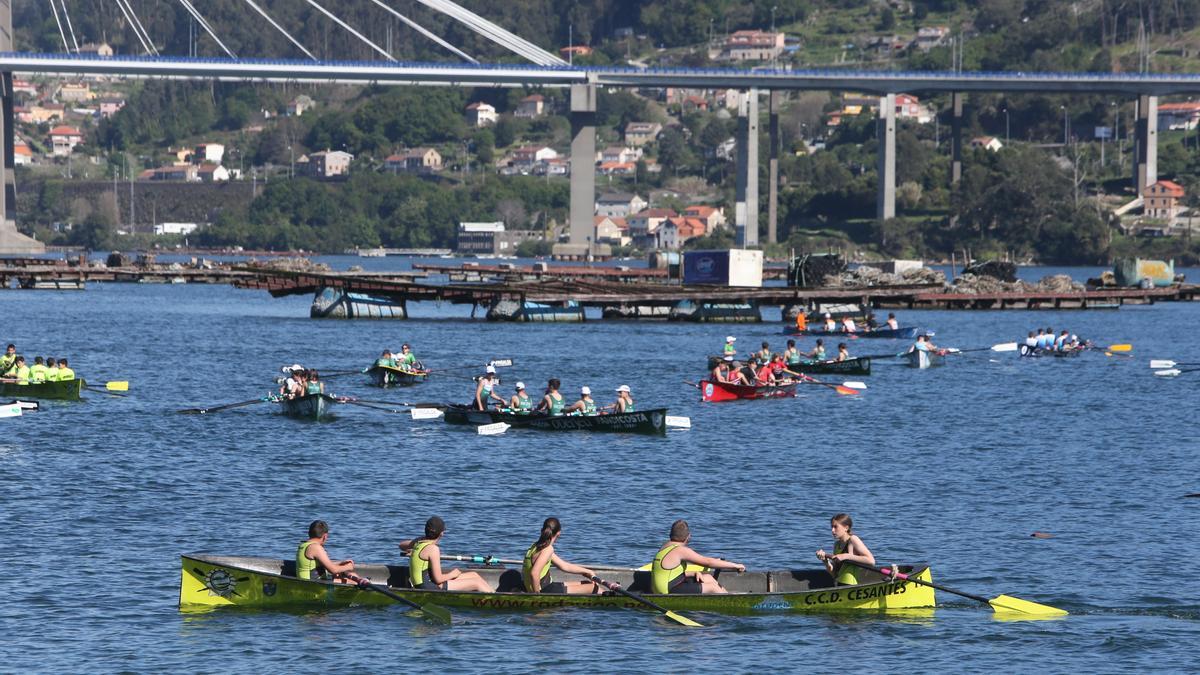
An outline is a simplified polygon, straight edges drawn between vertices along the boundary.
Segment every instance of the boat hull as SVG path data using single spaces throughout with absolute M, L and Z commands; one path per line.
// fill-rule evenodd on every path
M 1051 349 L 1032 349 L 1024 345 L 1019 345 L 1019 355 L 1023 358 L 1074 358 L 1079 356 L 1087 349 L 1079 348 L 1062 351 Z
M 665 435 L 667 409 L 652 409 L 630 413 L 595 415 L 572 415 L 552 416 L 537 414 L 524 415 L 500 412 L 495 410 L 479 411 L 466 406 L 448 406 L 443 417 L 446 423 L 477 425 L 504 422 L 515 428 L 526 428 L 550 431 L 584 431 L 654 435 Z
M 915 350 L 906 353 L 907 363 L 910 367 L 924 369 L 935 367 L 939 367 L 945 365 L 946 356 L 935 352 Z
M 631 570 L 603 573 L 604 577 L 670 610 L 716 612 L 735 614 L 789 612 L 896 611 L 930 610 L 936 605 L 934 589 L 907 580 L 890 581 L 875 572 L 860 571 L 861 585 L 834 586 L 825 570 L 787 570 L 743 573 L 716 570 L 712 571 L 730 593 L 718 595 L 666 595 L 649 593 L 649 572 Z M 185 611 L 207 611 L 224 607 L 267 609 L 339 608 L 389 605 L 396 602 L 387 596 L 351 585 L 294 578 L 294 562 L 267 558 L 189 554 L 181 556 L 180 610 Z M 643 605 L 621 596 L 597 595 L 537 594 L 523 592 L 520 569 L 491 567 L 473 568 L 498 591 L 492 593 L 420 591 L 408 587 L 408 566 L 358 564 L 355 571 L 378 584 L 386 584 L 392 592 L 417 602 L 458 609 L 516 611 L 533 611 L 563 607 L 645 609 Z M 900 566 L 901 571 L 923 581 L 932 582 L 929 566 Z
M 878 328 L 874 330 L 851 333 L 846 333 L 840 330 L 828 331 L 819 328 L 799 331 L 791 327 L 785 327 L 782 332 L 786 335 L 797 337 L 826 337 L 831 336 L 845 338 L 913 339 L 918 335 L 919 329 L 915 327 L 903 327 L 895 329 L 885 328 Z
M 409 386 L 421 383 L 426 380 L 427 375 L 424 371 L 416 372 L 394 367 L 376 365 L 369 368 L 367 373 L 373 386 L 381 387 L 400 386 Z
M 786 365 L 787 369 L 798 373 L 813 374 L 870 375 L 871 369 L 871 359 L 866 357 L 861 357 L 839 361 L 804 361 L 796 364 Z M 708 371 L 716 368 L 722 361 L 721 357 L 709 356 Z
M 698 385 L 704 402 L 722 402 L 738 400 L 753 400 L 757 399 L 794 397 L 799 383 L 792 383 L 781 385 L 767 385 L 763 386 L 739 385 L 702 380 Z
M 79 401 L 86 386 L 85 380 L 78 379 L 63 381 L 47 382 L 24 385 L 20 385 L 12 383 L 0 383 L 0 396 L 12 396 L 23 399 L 64 400 Z
M 313 394 L 291 399 L 281 398 L 279 401 L 283 414 L 289 417 L 318 421 L 328 417 L 331 413 L 331 408 L 336 399 L 326 394 Z

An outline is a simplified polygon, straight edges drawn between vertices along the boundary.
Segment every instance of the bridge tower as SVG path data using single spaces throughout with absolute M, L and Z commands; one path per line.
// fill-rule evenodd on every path
M 0 193 L 0 253 L 19 254 L 41 253 L 45 251 L 44 244 L 17 231 L 15 219 L 14 128 L 13 108 L 14 104 L 13 77 L 12 72 L 2 72 L 0 76 L 0 136 L 3 140 L 3 147 L 0 153 L 0 173 L 3 177 L 3 189 Z M 12 0 L 0 0 L 0 52 L 15 52 L 12 24 Z
M 768 208 L 767 243 L 778 243 L 778 204 L 779 174 L 778 170 L 781 139 L 779 115 L 780 111 L 782 92 L 778 90 L 770 90 L 769 95 L 769 141 L 770 145 L 768 159 Z
M 756 247 L 758 243 L 759 211 L 758 181 L 759 177 L 759 127 L 758 88 L 751 88 L 740 96 L 738 118 L 735 218 L 736 244 L 745 247 Z
M 880 107 L 877 125 L 877 133 L 879 145 L 877 156 L 877 178 L 878 182 L 877 205 L 877 219 L 882 220 L 895 218 L 896 176 L 896 128 L 895 93 L 889 93 L 880 97 Z
M 1134 167 L 1135 192 L 1139 197 L 1143 196 L 1145 188 L 1157 181 L 1157 141 L 1158 123 L 1157 114 L 1158 100 L 1157 96 L 1143 96 L 1138 97 L 1136 105 L 1137 110 L 1135 138 L 1136 144 L 1136 161 Z
M 595 212 L 595 154 L 597 95 L 597 86 L 593 83 L 570 85 L 570 121 L 572 138 L 570 152 L 569 244 L 565 247 L 558 245 L 556 253 L 582 257 L 594 255 L 595 226 L 593 217 Z

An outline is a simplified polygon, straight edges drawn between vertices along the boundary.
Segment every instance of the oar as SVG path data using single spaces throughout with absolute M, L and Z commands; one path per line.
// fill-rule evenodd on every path
M 1001 595 L 990 599 L 950 588 L 901 573 L 897 569 L 887 568 L 876 568 L 858 563 L 854 561 L 847 560 L 842 563 L 848 563 L 864 569 L 875 571 L 889 578 L 893 578 L 931 587 L 946 592 L 968 598 L 984 604 L 990 605 L 995 612 L 1014 612 L 1043 617 L 1065 616 L 1069 613 L 1064 610 L 1041 604 L 1005 595 Z
M 479 364 L 471 364 L 459 366 L 441 368 L 429 369 L 425 371 L 430 373 L 479 368 Z M 514 361 L 510 358 L 504 359 L 495 359 L 484 365 L 490 365 L 494 367 L 511 367 Z
M 194 408 L 179 410 L 178 413 L 183 414 L 202 414 L 246 406 L 269 401 L 268 396 L 254 399 L 241 402 L 216 406 L 205 408 Z
M 403 409 L 387 407 L 343 397 L 338 399 L 338 402 L 376 410 L 380 410 L 393 413 L 402 413 L 407 411 Z
M 955 348 L 946 348 L 945 351 L 948 354 L 958 354 L 988 351 L 1001 352 L 1006 352 L 1017 351 L 1019 347 L 1017 342 L 1009 342 L 1007 343 L 1002 343 L 982 348 L 961 349 Z
M 1150 360 L 1150 366 L 1152 369 L 1173 368 L 1177 366 L 1200 366 L 1200 362 L 1178 362 L 1170 360 Z
M 634 600 L 650 608 L 658 611 L 668 618 L 684 626 L 691 627 L 704 627 L 703 625 L 688 618 L 667 609 L 653 602 L 638 594 L 624 589 L 617 584 L 603 580 L 597 576 L 590 576 L 589 580 L 614 592 Z
M 859 391 L 855 388 L 823 382 L 804 374 L 789 370 L 785 368 L 783 371 L 795 376 L 802 382 L 824 386 L 834 389 L 839 395 L 858 395 Z
M 523 565 L 525 561 L 514 559 L 503 559 L 492 556 L 471 555 L 457 554 L 447 554 L 443 553 L 439 556 L 444 560 L 475 563 L 490 566 L 501 564 L 508 565 Z M 593 570 L 623 572 L 631 572 L 636 571 L 636 568 L 586 564 L 579 564 L 582 566 Z
M 448 625 L 452 622 L 451 613 L 445 608 L 432 604 L 422 605 L 415 601 L 390 591 L 385 585 L 371 583 L 368 579 L 352 574 L 347 574 L 346 577 L 354 582 L 361 589 L 374 591 L 410 607 L 422 613 L 425 617 L 434 621 Z
M 85 389 L 89 391 L 98 392 L 113 396 L 122 397 L 126 397 L 128 394 L 121 394 L 107 388 L 95 387 L 89 385 L 85 385 Z
M 1160 377 L 1175 377 L 1181 374 L 1200 371 L 1200 368 L 1183 369 L 1183 370 L 1173 368 L 1173 369 L 1155 371 L 1153 375 Z

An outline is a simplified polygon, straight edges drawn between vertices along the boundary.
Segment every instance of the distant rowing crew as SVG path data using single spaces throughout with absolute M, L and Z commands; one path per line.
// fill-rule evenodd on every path
M 1090 342 L 1080 340 L 1077 335 L 1072 334 L 1064 330 L 1056 336 L 1052 328 L 1039 329 L 1030 332 L 1020 347 L 1020 356 L 1034 356 L 1044 352 L 1055 352 L 1064 353 L 1086 349 L 1090 346 Z
M 600 408 L 592 397 L 590 386 L 581 386 L 579 399 L 568 405 L 560 391 L 561 383 L 558 378 L 550 378 L 541 399 L 537 402 L 529 395 L 523 382 L 517 382 L 514 386 L 514 394 L 508 399 L 499 394 L 495 366 L 488 365 L 483 376 L 477 382 L 472 406 L 474 410 L 485 411 L 492 407 L 502 412 L 521 415 L 543 413 L 550 416 L 577 415 L 596 415 L 608 411 L 619 413 L 635 413 L 635 405 L 629 385 L 621 385 L 616 388 L 617 399 L 614 403 Z
M 283 369 L 289 375 L 283 382 L 279 391 L 279 396 L 284 399 L 291 400 L 310 395 L 319 395 L 325 392 L 323 383 L 317 370 L 305 368 L 298 363 Z
M 840 323 L 834 319 L 831 313 L 826 312 L 822 315 L 824 320 L 820 330 L 826 333 L 840 332 L 848 334 L 860 333 L 860 329 L 854 319 L 853 315 L 846 315 L 842 317 Z M 899 331 L 899 325 L 894 313 L 889 313 L 884 327 L 880 327 L 876 322 L 874 313 L 867 313 L 865 320 L 865 332 L 872 332 L 879 329 L 890 331 Z M 810 332 L 807 317 L 804 312 L 799 312 L 796 317 L 796 331 L 801 332 Z
M 65 381 L 74 380 L 76 376 L 74 371 L 70 368 L 66 357 L 62 359 L 35 357 L 33 366 L 27 365 L 25 357 L 16 353 L 16 345 L 9 343 L 4 355 L 0 357 L 0 381 L 22 385 L 37 384 L 45 382 Z

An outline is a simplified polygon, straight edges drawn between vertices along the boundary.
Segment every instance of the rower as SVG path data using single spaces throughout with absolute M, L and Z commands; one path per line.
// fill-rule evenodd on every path
M 828 554 L 822 549 L 816 551 L 817 558 L 825 563 L 826 568 L 838 585 L 856 585 L 860 583 L 856 573 L 858 568 L 845 562 L 854 562 L 869 566 L 875 565 L 875 558 L 860 537 L 852 532 L 852 519 L 848 514 L 840 513 L 831 517 L 831 531 L 835 540 L 833 554 Z
M 733 344 L 736 340 L 735 336 L 727 336 L 723 350 L 723 356 L 728 358 L 736 356 L 736 349 Z
M 787 348 L 784 353 L 784 356 L 787 366 L 799 365 L 805 356 L 797 349 L 795 340 L 789 339 L 787 342 Z
M 812 361 L 826 361 L 826 351 L 824 346 L 823 339 L 817 338 L 814 349 L 806 354 Z
M 399 548 L 410 556 L 409 575 L 411 585 L 414 589 L 425 590 L 442 590 L 476 592 L 494 592 L 492 586 L 476 572 L 454 568 L 444 573 L 441 567 L 439 543 L 446 530 L 443 519 L 433 515 L 425 524 L 423 537 L 402 541 Z
M 409 372 L 420 372 L 422 368 L 422 364 L 417 359 L 411 349 L 409 344 L 406 343 L 401 346 L 401 352 L 398 356 L 397 361 L 397 366 Z
M 710 374 L 710 381 L 720 383 L 725 383 L 730 381 L 731 367 L 735 359 L 731 356 L 726 356 L 716 364 Z
M 1021 347 L 1021 356 L 1031 356 L 1037 351 L 1037 338 L 1034 331 L 1029 331 L 1028 335 Z
M 392 353 L 389 349 L 385 349 L 376 361 L 374 365 L 377 367 L 387 367 L 392 368 L 396 367 L 396 361 L 393 357 Z
M 515 385 L 515 393 L 512 397 L 509 403 L 509 408 L 512 413 L 526 415 L 531 413 L 533 409 L 532 398 L 528 396 L 523 382 L 517 382 Z
M 35 356 L 34 365 L 30 367 L 30 379 L 31 383 L 42 383 L 46 381 L 46 374 L 47 368 L 44 364 L 42 356 Z
M 326 521 L 316 520 L 311 523 L 308 529 L 309 538 L 298 545 L 295 561 L 295 576 L 300 579 L 309 580 L 328 580 L 337 583 L 353 583 L 346 575 L 353 573 L 355 568 L 352 560 L 332 561 L 324 547 L 329 537 L 329 529 Z
M 741 362 L 734 361 L 729 369 L 726 381 L 728 384 L 741 385 L 751 385 L 750 380 L 745 373 Z
M 836 331 L 837 327 L 836 323 L 829 312 L 825 312 L 824 315 L 824 324 L 823 328 L 826 333 L 832 333 Z
M 55 359 L 49 356 L 46 361 L 46 366 L 45 381 L 50 382 L 57 381 L 60 370 Z
M 773 385 L 776 379 L 771 365 L 770 358 L 755 370 L 755 384 L 762 386 Z
M 874 312 L 870 312 L 866 315 L 865 324 L 865 328 L 866 332 L 872 332 L 878 328 L 878 324 L 876 320 Z
M 498 383 L 496 380 L 496 371 L 494 366 L 488 365 L 485 370 L 485 375 L 478 380 L 474 401 L 473 403 L 476 410 L 487 410 L 489 403 L 493 400 L 499 401 L 502 404 L 508 403 L 495 390 Z
M 308 370 L 306 373 L 305 392 L 307 395 L 324 394 L 324 385 L 320 380 L 318 371 L 314 370 Z
M 807 331 L 807 317 L 805 312 L 802 310 L 797 313 L 795 321 L 796 325 L 796 332 L 802 333 Z
M 591 398 L 591 391 L 589 386 L 583 386 L 581 389 L 580 399 L 565 409 L 564 414 L 578 413 L 587 416 L 593 416 L 597 414 L 597 408 L 595 400 Z
M 838 344 L 838 353 L 836 357 L 835 361 L 842 362 L 852 359 L 848 352 L 847 344 L 843 342 Z
M 0 377 L 9 376 L 9 371 L 13 369 L 17 357 L 15 344 L 10 343 L 7 346 L 5 354 L 0 357 Z
M 9 370 L 7 377 L 10 381 L 14 379 L 16 384 L 24 386 L 30 384 L 30 369 L 26 364 L 24 356 L 18 355 L 15 359 L 13 365 Z
M 287 370 L 288 376 L 282 384 L 280 391 L 280 395 L 290 399 L 303 395 L 303 389 L 301 383 L 302 375 L 304 368 L 299 364 L 294 364 Z M 60 370 L 60 379 L 61 377 L 61 368 Z
M 631 388 L 627 385 L 620 385 L 616 390 L 617 396 L 617 400 L 614 405 L 614 409 L 617 414 L 630 413 L 635 412 L 635 404 L 631 394 Z
M 760 350 L 754 353 L 752 360 L 759 364 L 765 364 L 770 362 L 771 356 L 771 352 L 769 347 L 769 343 L 764 341 L 761 346 Z
M 547 412 L 550 416 L 558 416 L 563 414 L 564 405 L 565 401 L 559 391 L 561 384 L 560 380 L 556 378 L 551 378 L 548 383 L 546 392 L 542 400 L 535 410 Z
M 602 594 L 600 586 L 593 582 L 558 582 L 553 580 L 549 573 L 552 566 L 568 574 L 577 574 L 589 579 L 596 576 L 595 572 L 588 568 L 570 563 L 564 560 L 555 553 L 554 546 L 561 534 L 561 523 L 557 518 L 551 517 L 544 521 L 538 540 L 526 550 L 523 562 L 522 574 L 525 591 L 531 593 L 586 594 Z
M 771 371 L 776 381 L 779 382 L 784 379 L 784 371 L 786 370 L 786 366 L 783 355 L 776 352 L 772 357 L 770 364 Z
M 652 592 L 662 594 L 710 594 L 727 592 L 712 575 L 705 572 L 687 572 L 686 567 L 688 563 L 709 568 L 736 570 L 740 573 L 745 571 L 745 565 L 705 556 L 699 554 L 686 545 L 690 539 L 690 530 L 686 521 L 681 519 L 674 522 L 671 527 L 669 541 L 660 548 L 651 565 Z
M 857 332 L 857 327 L 852 316 L 847 315 L 842 318 L 842 328 L 843 332 L 852 334 Z
M 894 313 L 889 312 L 886 324 L 890 330 L 896 330 L 899 328 L 897 320 Z
M 1055 339 L 1054 348 L 1057 351 L 1065 351 L 1069 340 L 1069 331 L 1063 330 L 1059 336 Z

